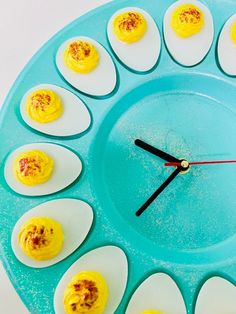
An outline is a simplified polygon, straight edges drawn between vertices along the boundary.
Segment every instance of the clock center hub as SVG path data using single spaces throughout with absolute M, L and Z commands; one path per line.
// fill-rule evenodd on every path
M 181 165 L 182 169 L 180 173 L 183 174 L 187 174 L 190 170 L 190 165 L 188 161 L 184 159 L 181 161 Z

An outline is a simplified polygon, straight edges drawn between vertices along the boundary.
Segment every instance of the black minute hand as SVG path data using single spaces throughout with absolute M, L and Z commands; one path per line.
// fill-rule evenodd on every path
M 136 139 L 134 144 L 141 148 L 161 158 L 166 161 L 171 162 L 176 162 L 181 163 L 181 160 L 178 159 L 165 152 L 164 152 L 159 149 L 158 149 L 139 139 Z
M 136 213 L 136 216 L 140 216 L 148 207 L 161 193 L 173 180 L 180 172 L 181 171 L 183 170 L 182 167 L 178 167 L 167 179 L 151 196 L 140 208 Z

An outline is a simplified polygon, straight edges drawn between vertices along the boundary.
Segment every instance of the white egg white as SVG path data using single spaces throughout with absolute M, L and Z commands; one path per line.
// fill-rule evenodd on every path
M 157 62 L 160 54 L 161 47 L 161 43 L 160 34 L 157 26 L 155 22 L 151 16 L 145 11 L 139 8 L 135 7 L 126 7 L 116 12 L 110 19 L 108 23 L 107 29 L 107 33 L 109 41 L 113 50 L 119 59 L 129 68 L 139 72 L 145 72 L 153 68 Z M 116 16 L 127 11 L 133 11 L 141 13 L 147 21 L 147 30 L 143 37 L 139 41 L 129 44 L 123 42 L 119 40 L 116 36 L 113 31 L 113 22 Z
M 173 3 L 167 10 L 164 17 L 163 26 L 165 42 L 171 56 L 179 63 L 185 66 L 193 66 L 201 62 L 207 54 L 211 47 L 213 41 L 214 35 L 214 28 L 213 19 L 211 13 L 207 7 L 199 1 L 193 0 L 185 1 L 187 0 L 181 0 Z M 190 37 L 186 38 L 182 38 L 177 35 L 173 30 L 171 26 L 171 18 L 173 13 L 176 8 L 184 4 L 192 4 L 198 7 L 203 11 L 204 15 L 204 26 L 200 32 Z
M 168 275 L 164 273 L 156 273 L 147 278 L 137 289 L 132 296 L 127 308 L 126 314 L 133 314 L 140 313 L 145 310 L 153 310 L 160 311 L 167 314 L 185 314 L 187 313 L 185 304 L 182 296 L 180 291 L 178 287 L 172 278 Z
M 54 297 L 54 308 L 56 314 L 65 314 L 63 303 L 63 298 L 64 292 L 68 284 L 71 280 L 73 276 L 82 271 L 86 271 L 87 270 L 100 272 L 106 280 L 108 287 L 108 301 L 105 309 L 104 314 L 109 314 L 114 313 L 119 304 L 120 303 L 125 290 L 127 281 L 128 271 L 127 259 L 125 254 L 120 248 L 113 246 L 105 246 L 93 250 L 87 253 L 78 259 L 66 272 L 61 279 L 56 289 Z
M 77 249 L 82 243 L 86 237 L 91 227 L 93 220 L 93 210 L 88 204 L 80 200 L 67 198 L 69 199 L 58 199 L 49 201 L 39 205 L 31 209 L 27 212 L 19 219 L 14 227 L 12 234 L 11 243 L 13 251 L 18 260 L 29 267 L 40 268 L 47 267 L 57 263 L 64 259 Z M 60 223 L 62 227 L 64 235 L 64 243 L 61 252 L 57 256 L 50 260 L 44 261 L 35 261 L 24 254 L 18 243 L 18 236 L 22 225 L 28 220 L 34 217 L 48 217 L 53 219 Z
M 222 69 L 226 74 L 234 76 L 236 75 L 236 57 L 235 59 L 236 51 L 236 43 L 235 45 L 231 38 L 231 33 L 230 35 L 232 25 L 236 22 L 236 14 L 234 14 L 234 15 L 230 17 L 223 27 L 219 37 L 218 46 L 218 57 L 220 65 Z
M 79 134 L 85 131 L 89 127 L 91 122 L 91 118 L 88 110 L 84 104 L 76 95 L 64 88 L 55 85 L 49 84 L 40 84 L 30 89 L 23 97 L 20 105 L 20 109 L 21 115 L 26 124 L 27 124 L 32 128 L 38 131 L 49 135 L 56 136 L 70 136 Z M 61 116 L 56 120 L 49 123 L 40 123 L 31 119 L 28 115 L 26 111 L 26 100 L 29 94 L 40 89 L 48 89 L 54 91 L 61 98 L 63 107 L 63 112 Z
M 70 150 L 62 146 L 50 143 L 32 143 L 20 147 L 13 151 L 8 157 L 5 164 L 4 173 L 5 179 L 10 188 L 16 192 L 23 195 L 30 196 L 37 196 L 48 195 L 59 191 L 65 188 L 75 181 L 81 173 L 82 169 L 82 164 L 79 157 L 74 153 Z M 18 181 L 15 177 L 13 171 L 13 166 L 15 158 L 20 154 L 24 152 L 31 150 L 40 150 L 44 152 L 54 159 L 54 169 L 52 175 L 47 182 L 34 186 L 28 186 Z
M 200 291 L 197 300 L 195 310 L 195 314 L 236 314 L 236 286 L 224 279 L 220 277 L 212 277 L 205 282 Z
M 115 66 L 111 57 L 104 47 L 96 41 L 88 37 L 77 36 L 77 37 L 71 38 L 65 42 L 59 47 L 56 58 L 56 62 L 58 69 L 67 82 L 77 89 L 87 94 L 97 96 L 104 96 L 109 94 L 115 89 L 117 79 Z M 85 74 L 80 74 L 75 72 L 71 70 L 65 65 L 63 56 L 65 50 L 69 43 L 73 42 L 75 40 L 84 40 L 89 42 L 95 46 L 98 51 L 100 57 L 99 62 L 96 68 L 89 73 Z

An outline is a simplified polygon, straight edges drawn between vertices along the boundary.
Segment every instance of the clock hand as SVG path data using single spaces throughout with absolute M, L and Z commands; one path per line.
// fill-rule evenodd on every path
M 183 172 L 183 167 L 178 167 L 167 179 L 151 196 L 139 209 L 136 213 L 136 216 L 140 216 L 148 207 L 163 191 L 173 180 L 182 170 Z
M 139 139 L 136 139 L 134 144 L 141 148 L 161 158 L 166 161 L 171 162 L 181 163 L 181 160 L 178 159 L 170 155 L 169 154 L 158 149 Z
M 190 162 L 187 164 L 192 165 L 204 165 L 219 164 L 236 163 L 236 160 L 221 160 L 219 161 L 204 161 Z M 164 164 L 166 165 L 164 166 L 172 166 L 177 167 L 181 166 L 181 163 L 177 162 L 169 162 Z

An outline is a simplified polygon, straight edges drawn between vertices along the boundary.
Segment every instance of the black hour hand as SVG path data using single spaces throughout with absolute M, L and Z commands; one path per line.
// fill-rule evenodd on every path
M 159 157 L 164 160 L 170 162 L 176 162 L 181 163 L 181 160 L 178 159 L 165 152 L 164 152 L 157 148 L 152 146 L 145 142 L 139 139 L 136 139 L 135 141 L 135 145 L 145 150 L 154 155 Z
M 183 170 L 182 167 L 177 167 L 177 168 L 167 179 L 151 196 L 140 208 L 136 213 L 136 216 L 140 216 L 149 206 L 164 190 L 174 179 L 179 173 Z

